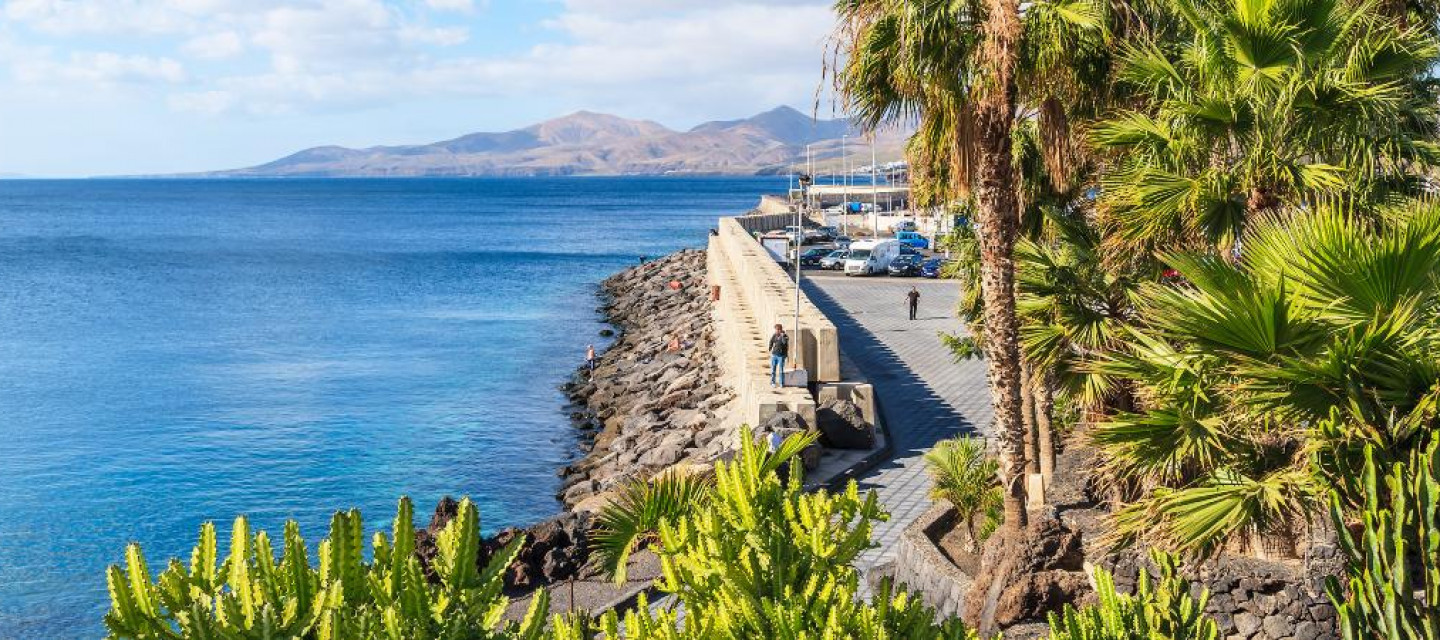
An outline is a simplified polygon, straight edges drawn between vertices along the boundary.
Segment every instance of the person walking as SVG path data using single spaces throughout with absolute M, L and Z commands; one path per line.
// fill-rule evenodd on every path
M 771 379 L 772 387 L 777 387 L 783 385 L 786 358 L 788 353 L 789 338 L 781 324 L 775 324 L 775 332 L 770 339 L 768 348 L 771 356 Z
M 587 345 L 586 356 L 586 363 L 589 373 L 589 378 L 593 380 L 595 368 L 596 368 L 596 353 L 592 343 L 591 345 Z
M 909 320 L 913 321 L 917 319 L 918 303 L 920 296 L 920 294 L 915 286 L 912 286 L 911 290 L 907 293 L 908 302 Z

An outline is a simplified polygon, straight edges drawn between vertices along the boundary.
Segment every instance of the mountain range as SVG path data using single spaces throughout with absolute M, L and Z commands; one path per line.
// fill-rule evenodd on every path
M 306 149 L 271 162 L 246 168 L 192 174 L 188 177 L 434 177 L 705 174 L 745 175 L 786 173 L 804 164 L 807 144 L 817 163 L 838 164 L 844 135 L 853 140 L 848 151 L 857 164 L 869 164 L 870 148 L 856 144 L 863 135 L 845 119 L 817 120 L 784 105 L 746 119 L 707 122 L 685 131 L 675 131 L 656 122 L 583 111 L 512 131 L 493 133 L 474 133 L 430 144 L 357 148 L 325 146 Z M 876 145 L 883 161 L 898 159 L 905 135 L 897 130 L 878 133 Z

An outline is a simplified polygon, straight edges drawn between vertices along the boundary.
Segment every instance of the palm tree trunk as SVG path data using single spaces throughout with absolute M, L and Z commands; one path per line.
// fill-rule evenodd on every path
M 1026 455 L 1027 459 L 1026 470 L 1027 474 L 1033 474 L 1040 473 L 1039 435 L 1037 431 L 1037 423 L 1035 393 L 1037 389 L 1034 366 L 1022 355 L 1021 373 L 1022 383 L 1022 422 L 1025 428 L 1026 438 Z
M 1037 426 L 1039 445 L 1039 469 L 1046 487 L 1050 486 L 1056 460 L 1052 419 L 1054 402 L 1055 376 L 1053 370 L 1047 370 L 1035 386 L 1035 417 Z
M 1027 527 L 1025 471 L 1025 430 L 1021 414 L 1021 372 L 1015 297 L 1013 252 L 1018 228 L 1018 211 L 1016 181 L 1012 160 L 1011 128 L 1015 114 L 1016 90 L 1014 75 L 1020 42 L 1021 26 L 1017 0 L 987 0 L 987 14 L 983 27 L 984 41 L 980 58 L 984 93 L 976 109 L 977 170 L 976 174 L 977 231 L 981 253 L 981 280 L 986 334 L 985 355 L 988 362 L 988 378 L 995 413 L 994 426 L 1001 443 L 1005 496 L 1005 525 L 1017 530 Z

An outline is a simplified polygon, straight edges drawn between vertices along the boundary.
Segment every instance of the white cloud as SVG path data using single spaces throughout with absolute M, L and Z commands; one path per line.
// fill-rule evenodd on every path
M 191 57 L 207 60 L 221 60 L 234 58 L 242 53 L 245 48 L 242 36 L 234 31 L 222 31 L 194 37 L 186 41 L 181 48 L 184 53 Z
M 476 8 L 473 0 L 425 0 L 425 4 L 432 9 L 439 11 L 451 11 L 463 13 L 470 13 L 474 12 Z
M 76 82 L 104 87 L 121 85 L 160 84 L 177 84 L 188 80 L 183 64 L 171 58 L 121 54 L 109 52 L 72 52 L 66 61 L 57 61 L 47 57 L 36 57 L 19 61 L 12 65 L 12 71 L 19 81 L 30 83 Z
M 563 37 L 561 43 L 540 45 L 516 55 L 495 57 L 437 57 L 408 55 L 407 48 L 416 44 L 447 45 L 462 41 L 464 31 L 406 26 L 394 31 L 391 12 L 362 10 L 367 0 L 348 0 L 357 6 L 345 21 L 321 21 L 315 13 L 296 10 L 270 11 L 265 28 L 254 37 L 257 45 L 271 53 L 272 68 L 266 73 L 220 79 L 215 83 L 235 99 L 227 103 L 231 109 L 260 114 L 355 107 L 434 97 L 567 95 L 590 105 L 670 105 L 677 112 L 699 105 L 743 109 L 786 102 L 802 104 L 813 95 L 820 81 L 823 39 L 834 23 L 828 4 L 813 1 L 772 3 L 633 0 L 638 4 L 663 5 L 665 10 L 637 16 L 626 10 L 612 16 L 609 10 L 632 0 L 570 0 L 565 11 L 544 26 Z
M 187 84 L 156 96 L 175 110 L 208 114 L 241 113 L 264 115 L 354 110 L 441 98 L 502 97 L 555 102 L 676 117 L 694 113 L 738 113 L 783 102 L 805 107 L 819 86 L 823 41 L 835 21 L 828 0 L 559 0 L 559 14 L 541 24 L 548 43 L 506 55 L 463 54 L 458 45 L 489 39 L 485 14 L 457 19 L 487 9 L 485 0 L 0 0 L 0 18 L 39 34 L 103 34 L 171 42 L 166 48 L 186 62 L 161 55 L 76 54 L 59 63 L 49 53 L 11 58 L 14 74 L 33 84 L 57 80 L 103 84 Z

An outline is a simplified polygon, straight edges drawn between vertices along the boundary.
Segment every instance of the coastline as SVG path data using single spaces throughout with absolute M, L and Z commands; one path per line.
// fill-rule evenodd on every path
M 582 435 L 583 457 L 558 471 L 564 482 L 557 496 L 569 511 L 592 512 L 604 506 L 614 492 L 633 480 L 642 480 L 680 466 L 704 464 L 721 454 L 730 445 L 728 409 L 736 394 L 721 382 L 708 294 L 705 250 L 685 249 L 621 271 L 601 282 L 602 311 L 615 332 L 614 343 L 598 356 L 592 378 L 583 364 L 563 390 L 579 411 L 571 416 Z
M 570 420 L 580 436 L 581 455 L 556 471 L 563 481 L 556 498 L 562 506 L 555 515 L 524 527 L 509 527 L 481 540 L 481 563 L 519 534 L 528 538 L 505 577 L 506 592 L 521 599 L 512 604 L 512 614 L 524 614 L 521 606 L 535 589 L 570 582 L 580 608 L 599 610 L 610 606 L 656 575 L 652 557 L 640 554 L 629 585 L 613 586 L 590 565 L 586 534 L 595 515 L 626 484 L 672 470 L 703 466 L 731 447 L 735 436 L 727 417 L 736 394 L 721 383 L 708 296 L 705 250 L 685 249 L 614 273 L 599 284 L 600 311 L 614 338 L 610 346 L 597 354 L 594 376 L 583 362 L 561 388 L 569 401 Z M 417 547 L 423 558 L 434 554 L 434 537 L 454 516 L 456 503 L 448 497 L 437 504 L 429 526 L 419 532 Z M 571 596 L 552 593 L 557 608 Z

